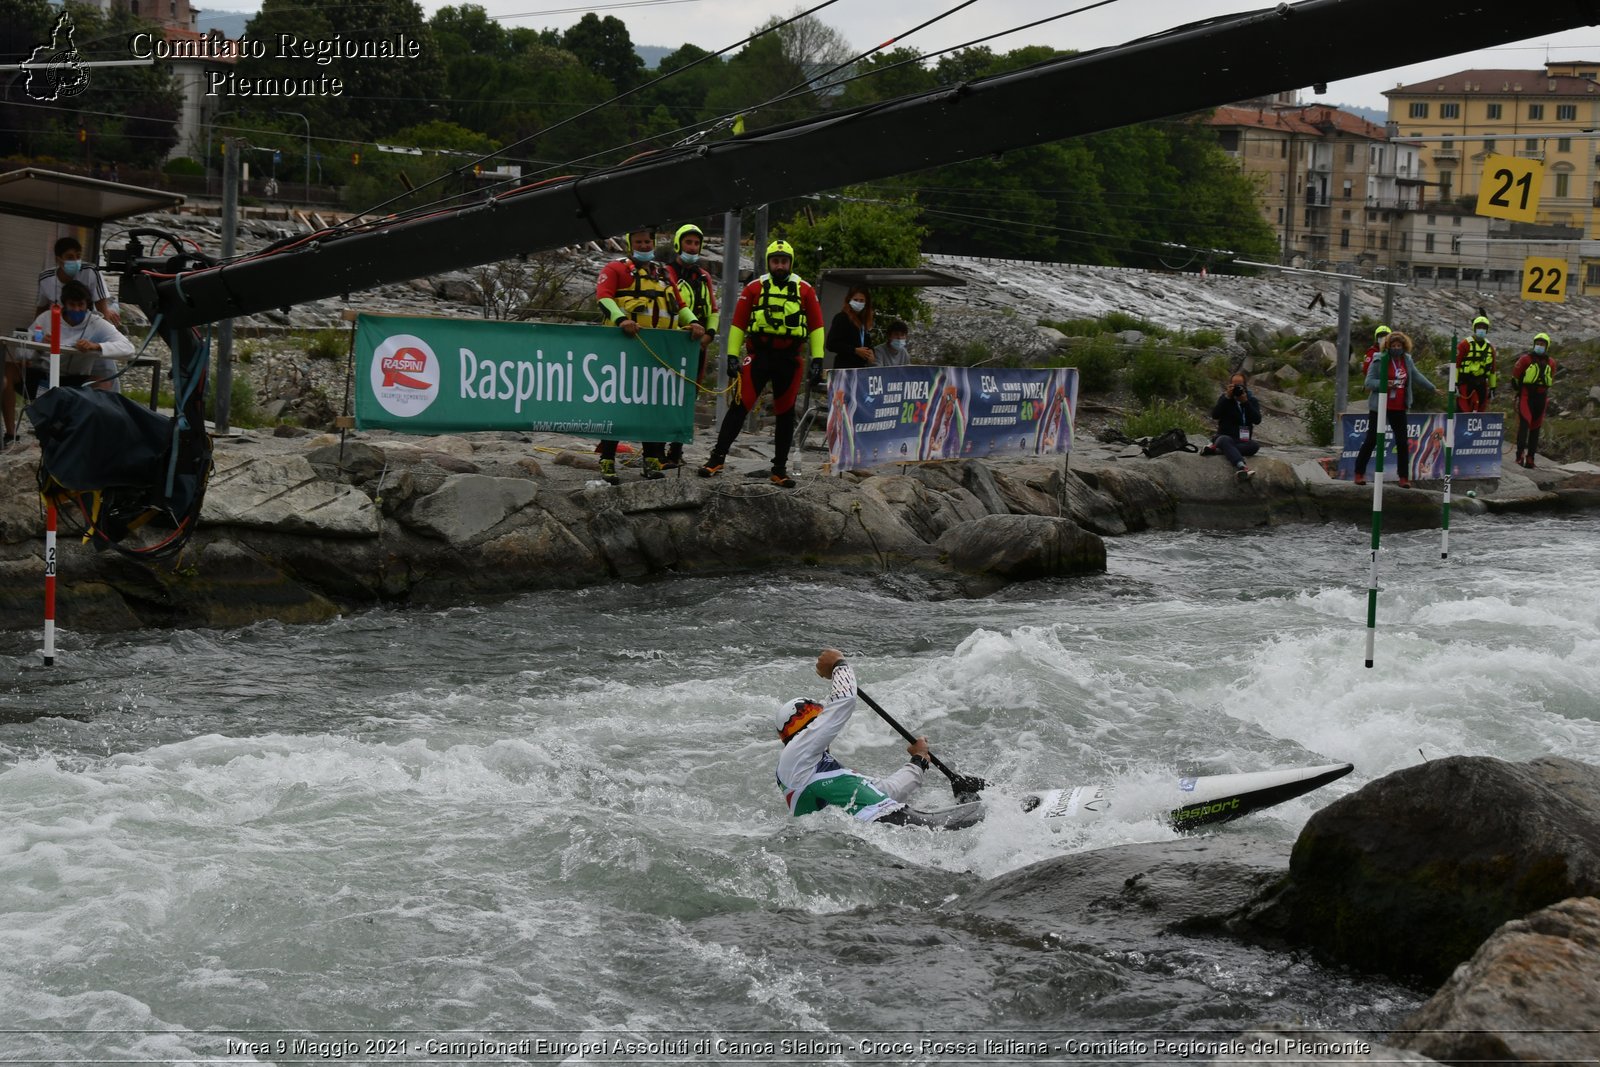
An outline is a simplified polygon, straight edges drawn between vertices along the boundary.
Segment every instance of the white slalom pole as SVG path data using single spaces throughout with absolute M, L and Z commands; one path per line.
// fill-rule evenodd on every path
M 1374 664 L 1377 601 L 1378 595 L 1378 574 L 1382 513 L 1382 495 L 1387 423 L 1386 419 L 1389 377 L 1389 355 L 1386 348 L 1381 355 L 1380 380 L 1382 384 L 1375 415 L 1376 446 L 1371 531 L 1371 565 L 1369 581 L 1365 667 L 1372 668 Z
M 1457 379 L 1457 367 L 1453 362 L 1448 369 L 1447 417 L 1445 431 L 1444 478 L 1443 494 L 1442 519 L 1441 560 L 1447 560 L 1449 553 L 1448 547 L 1450 514 L 1452 497 L 1453 449 L 1455 430 Z

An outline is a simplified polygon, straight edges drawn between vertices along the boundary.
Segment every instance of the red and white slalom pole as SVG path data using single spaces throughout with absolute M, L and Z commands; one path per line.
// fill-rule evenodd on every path
M 57 509 L 53 501 L 47 501 L 45 539 L 45 605 L 43 662 L 45 666 L 53 666 L 55 657 L 56 581 L 57 555 Z M 61 307 L 58 303 L 51 306 L 51 320 L 49 364 L 49 388 L 54 389 L 60 386 L 61 336 Z

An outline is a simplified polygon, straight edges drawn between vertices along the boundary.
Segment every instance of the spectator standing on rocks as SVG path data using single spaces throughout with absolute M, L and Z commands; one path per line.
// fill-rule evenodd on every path
M 833 367 L 837 369 L 857 368 L 872 365 L 876 359 L 870 336 L 874 321 L 874 311 L 870 293 L 865 288 L 857 286 L 849 290 L 845 303 L 830 324 L 825 345 L 827 352 L 833 356 Z
M 698 386 L 708 365 L 707 352 L 716 335 L 719 312 L 716 295 L 717 280 L 699 263 L 705 235 L 699 227 L 691 223 L 680 227 L 674 235 L 673 244 L 674 256 L 668 266 L 669 274 L 678 291 L 680 301 L 690 309 L 705 331 L 700 340 L 700 355 L 693 375 Z M 669 447 L 663 465 L 664 469 L 676 469 L 682 466 L 684 445 L 680 442 L 672 442 Z
M 1415 384 L 1419 382 L 1431 392 L 1437 392 L 1437 387 L 1416 368 L 1411 352 L 1412 343 L 1409 337 L 1400 332 L 1391 332 L 1386 339 L 1388 359 L 1388 375 L 1387 388 L 1384 380 L 1382 359 L 1374 359 L 1365 380 L 1369 393 L 1368 407 L 1370 413 L 1367 432 L 1355 463 L 1354 484 L 1365 485 L 1365 468 L 1372 455 L 1377 439 L 1377 414 L 1380 397 L 1386 396 L 1388 425 L 1394 428 L 1397 482 L 1400 488 L 1410 488 L 1409 473 L 1409 443 L 1407 415 L 1412 403 Z
M 730 404 L 709 458 L 698 472 L 705 478 L 722 473 L 728 452 L 765 386 L 772 385 L 775 420 L 773 465 L 770 476 L 771 484 L 790 489 L 796 484 L 785 471 L 795 423 L 794 407 L 809 352 L 813 382 L 820 380 L 824 350 L 823 313 L 813 286 L 793 274 L 793 247 L 782 239 L 771 241 L 766 250 L 767 273 L 744 286 L 734 310 L 729 335 L 730 352 L 743 352 L 748 331 L 751 352 L 742 359 L 737 403 Z
M 1549 354 L 1550 336 L 1542 332 L 1535 335 L 1529 350 L 1520 355 L 1513 368 L 1512 384 L 1517 393 L 1518 424 L 1516 463 L 1526 468 L 1534 468 L 1540 432 L 1547 408 L 1549 388 L 1553 383 L 1556 364 Z
M 1261 446 L 1254 438 L 1254 427 L 1260 424 L 1262 417 L 1258 399 L 1248 390 L 1246 376 L 1240 371 L 1231 376 L 1227 389 L 1220 395 L 1210 414 L 1217 423 L 1217 432 L 1207 453 L 1220 454 L 1231 464 L 1241 482 L 1253 476 L 1254 471 L 1245 464 L 1244 457 L 1256 455 Z
M 697 340 L 705 334 L 690 308 L 684 305 L 665 265 L 655 261 L 655 231 L 653 227 L 639 227 L 629 233 L 630 256 L 606 264 L 597 281 L 596 296 L 607 325 L 616 325 L 628 338 L 636 337 L 641 328 L 687 329 Z M 643 477 L 647 480 L 663 478 L 664 442 L 646 442 L 643 446 Z M 609 484 L 618 484 L 615 459 L 619 443 L 615 439 L 600 442 L 600 475 Z
M 874 348 L 875 364 L 880 367 L 893 367 L 904 366 L 909 363 L 908 344 L 909 328 L 905 322 L 897 319 L 889 323 L 886 332 L 886 341 Z
M 1472 323 L 1472 335 L 1458 343 L 1455 360 L 1457 366 L 1458 410 L 1464 413 L 1487 411 L 1488 402 L 1493 399 L 1498 382 L 1494 346 L 1486 339 L 1491 320 L 1480 314 Z

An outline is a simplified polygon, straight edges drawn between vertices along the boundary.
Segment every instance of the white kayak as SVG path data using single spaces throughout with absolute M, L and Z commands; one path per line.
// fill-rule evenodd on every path
M 1059 828 L 1069 820 L 1099 817 L 1115 811 L 1120 815 L 1161 814 L 1179 831 L 1232 820 L 1302 795 L 1351 773 L 1353 764 L 1343 763 L 1320 766 L 1177 778 L 1170 788 L 1135 791 L 1123 798 L 1103 787 L 1087 786 L 1041 791 L 1023 797 L 1023 810 Z
M 1152 789 L 1133 789 L 1120 793 L 1096 785 L 1031 792 L 1020 799 L 1023 811 L 1059 830 L 1074 822 L 1105 816 L 1114 811 L 1121 818 L 1162 815 L 1180 832 L 1229 821 L 1302 795 L 1351 773 L 1353 764 L 1343 763 L 1319 766 L 1177 778 L 1171 785 Z M 984 801 L 973 801 L 939 811 L 908 811 L 904 821 L 916 825 L 960 830 L 983 819 Z

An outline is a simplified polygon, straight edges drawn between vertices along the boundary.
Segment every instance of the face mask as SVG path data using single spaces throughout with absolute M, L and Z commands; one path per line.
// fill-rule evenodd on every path
M 640 252 L 636 250 L 632 252 L 634 260 L 639 263 L 647 263 L 653 261 L 654 257 L 654 250 Z
M 1399 360 L 1404 358 L 1405 352 L 1404 348 L 1393 348 L 1389 350 L 1389 355 L 1392 360 Z
M 77 310 L 70 310 L 64 309 L 62 313 L 62 317 L 68 324 L 76 326 L 84 322 L 88 314 L 87 309 Z
M 1479 339 L 1485 339 L 1487 333 L 1486 329 L 1480 328 L 1475 331 L 1475 337 Z
M 907 341 L 903 338 L 897 338 L 890 341 L 890 346 L 897 351 L 903 351 L 906 349 Z
M 687 265 L 693 265 L 697 264 L 700 257 L 699 254 L 692 253 L 680 252 L 678 257 L 681 262 Z
M 856 312 L 859 313 L 865 310 L 866 304 L 864 301 L 856 301 L 854 300 L 849 302 L 850 308 Z
M 65 260 L 62 265 L 62 269 L 66 276 L 70 278 L 77 276 L 82 266 L 81 260 Z
M 1545 345 L 1541 344 L 1535 344 L 1532 349 L 1533 354 L 1538 355 L 1544 355 L 1547 349 Z

